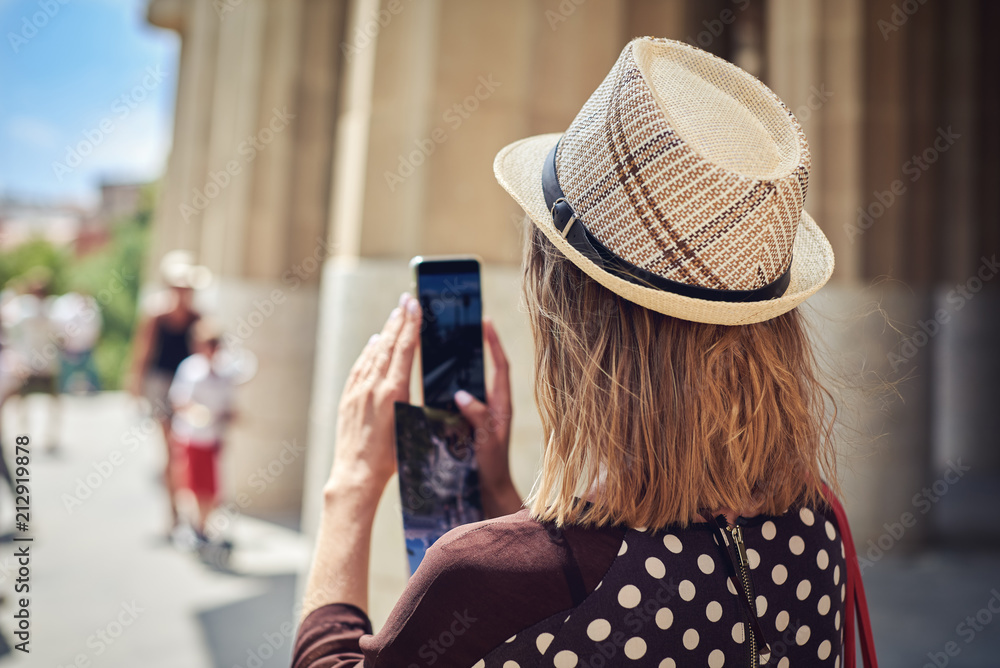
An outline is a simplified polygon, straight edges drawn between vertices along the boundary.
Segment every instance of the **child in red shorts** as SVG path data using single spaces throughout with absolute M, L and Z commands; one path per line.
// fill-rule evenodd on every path
M 222 336 L 214 323 L 203 319 L 195 326 L 194 335 L 197 352 L 180 363 L 169 390 L 169 398 L 175 412 L 171 424 L 171 432 L 181 459 L 186 465 L 182 480 L 197 500 L 198 514 L 194 528 L 199 541 L 205 542 L 205 527 L 209 516 L 216 506 L 218 495 L 218 457 L 222 447 L 226 429 L 233 416 L 234 381 L 231 374 L 220 363 L 219 351 Z

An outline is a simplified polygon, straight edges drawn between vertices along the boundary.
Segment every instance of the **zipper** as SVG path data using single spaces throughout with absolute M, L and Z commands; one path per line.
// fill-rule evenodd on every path
M 738 562 L 737 572 L 752 614 L 756 609 L 749 576 L 749 566 L 745 544 L 743 540 L 741 527 L 738 525 L 730 527 L 725 527 L 730 534 Z M 745 622 L 745 630 L 748 641 L 749 651 L 749 664 L 751 668 L 757 668 L 759 664 L 756 645 L 757 641 L 749 619 Z

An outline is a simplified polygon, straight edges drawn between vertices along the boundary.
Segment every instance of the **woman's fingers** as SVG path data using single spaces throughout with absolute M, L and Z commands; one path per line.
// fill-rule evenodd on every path
M 371 335 L 358 357 L 355 361 L 349 373 L 347 386 L 351 386 L 358 381 L 370 364 L 375 345 L 379 337 L 378 333 Z
M 383 375 L 391 357 L 402 323 L 403 307 L 409 298 L 409 294 L 404 292 L 400 297 L 398 306 L 391 311 L 385 322 L 381 331 L 373 336 L 372 346 L 366 350 L 368 354 L 359 375 L 368 382 L 374 382 Z
M 493 410 L 509 416 L 511 409 L 509 366 L 507 358 L 501 344 L 494 324 L 491 318 L 486 317 L 483 321 L 484 336 L 494 365 L 494 375 L 489 400 Z
M 394 386 L 398 386 L 408 393 L 410 377 L 415 350 L 419 341 L 421 318 L 421 311 L 419 301 L 411 296 L 405 305 L 399 333 L 386 376 L 387 381 Z
M 404 313 L 402 308 L 396 307 L 390 314 L 380 334 L 374 357 L 373 362 L 367 374 L 369 378 L 378 379 L 383 377 L 390 363 L 401 330 L 404 322 Z
M 455 402 L 458 407 L 460 412 L 469 422 L 475 429 L 486 429 L 491 416 L 489 408 L 483 403 L 478 400 L 471 394 L 463 390 L 459 390 L 454 396 Z

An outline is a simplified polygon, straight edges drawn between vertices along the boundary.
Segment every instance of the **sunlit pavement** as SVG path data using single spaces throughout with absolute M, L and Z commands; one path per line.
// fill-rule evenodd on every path
M 12 653 L 0 658 L 0 665 L 58 668 L 80 667 L 260 668 L 289 665 L 295 573 L 308 557 L 308 544 L 293 531 L 245 517 L 237 518 L 231 537 L 236 546 L 227 573 L 205 564 L 195 555 L 172 547 L 162 538 L 167 512 L 158 478 L 163 446 L 156 435 L 139 441 L 137 447 L 122 437 L 140 422 L 131 401 L 124 395 L 112 393 L 89 398 L 64 399 L 61 447 L 58 455 L 45 455 L 42 440 L 46 419 L 44 398 L 30 403 L 30 427 L 21 427 L 17 405 L 7 405 L 4 416 L 5 447 L 10 462 L 15 433 L 28 433 L 36 438 L 32 456 L 31 536 L 31 654 Z M 908 557 L 893 549 L 865 572 L 881 667 L 1000 666 L 1000 552 L 982 549 L 966 553 L 934 551 Z M 6 598 L 0 610 L 0 633 L 12 644 L 15 578 L 14 542 L 0 542 L 0 592 Z M 967 498 L 950 494 L 943 516 L 993 513 L 994 504 L 983 505 L 979 492 Z M 14 521 L 9 491 L 0 488 L 0 526 L 6 534 Z M 64 494 L 84 496 L 78 486 L 90 474 L 91 494 L 69 512 Z M 105 465 L 114 450 L 122 452 L 118 464 Z
M 168 514 L 159 478 L 164 446 L 157 434 L 134 441 L 124 438 L 141 421 L 131 400 L 123 394 L 109 393 L 97 396 L 64 399 L 59 453 L 44 454 L 43 435 L 47 420 L 45 398 L 33 397 L 29 407 L 30 427 L 23 428 L 20 410 L 13 401 L 4 410 L 5 453 L 11 462 L 15 432 L 32 434 L 30 546 L 31 626 L 30 656 L 15 650 L 0 660 L 5 665 L 53 668 L 74 666 L 183 667 L 285 666 L 289 665 L 295 573 L 308 557 L 307 545 L 296 532 L 248 518 L 237 518 L 230 536 L 236 547 L 226 572 L 203 563 L 196 554 L 175 549 L 163 538 Z M 0 589 L 5 599 L 0 614 L 0 630 L 8 644 L 13 644 L 15 546 L 29 543 L 0 542 Z M 0 490 L 2 532 L 10 532 L 14 520 L 8 490 Z M 66 495 L 75 495 L 81 502 L 68 511 Z

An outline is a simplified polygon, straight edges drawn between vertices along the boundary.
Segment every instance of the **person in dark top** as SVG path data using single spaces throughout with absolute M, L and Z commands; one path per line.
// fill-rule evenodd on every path
M 132 370 L 129 388 L 133 396 L 145 398 L 153 415 L 160 427 L 166 447 L 167 458 L 164 479 L 167 490 L 171 515 L 171 530 L 178 525 L 179 519 L 176 501 L 178 482 L 176 447 L 171 435 L 171 421 L 174 414 L 167 394 L 179 365 L 194 352 L 192 332 L 202 316 L 193 306 L 194 291 L 208 280 L 205 267 L 194 266 L 189 253 L 175 251 L 166 255 L 161 265 L 161 275 L 170 290 L 157 308 L 139 323 L 134 341 Z
M 523 509 L 507 463 L 511 408 L 508 365 L 491 321 L 484 320 L 484 338 L 496 368 L 485 405 L 460 392 L 455 401 L 475 427 L 486 521 L 457 528 L 432 545 L 383 627 L 375 632 L 366 614 L 370 536 L 377 503 L 394 470 L 392 402 L 409 400 L 410 369 L 420 329 L 419 303 L 405 293 L 380 333 L 372 337 L 351 370 L 340 403 L 334 464 L 323 492 L 322 512 L 293 655 L 294 668 L 450 666 L 480 668 L 636 666 L 801 666 L 838 668 L 846 663 L 848 560 L 837 492 L 831 419 L 799 305 L 829 279 L 834 264 L 830 244 L 803 208 L 810 158 L 800 124 L 775 95 L 755 78 L 721 59 L 680 42 L 642 37 L 631 42 L 565 134 L 526 138 L 500 151 L 494 173 L 531 219 L 524 252 L 523 291 L 535 344 L 535 393 L 544 435 L 541 471 Z

